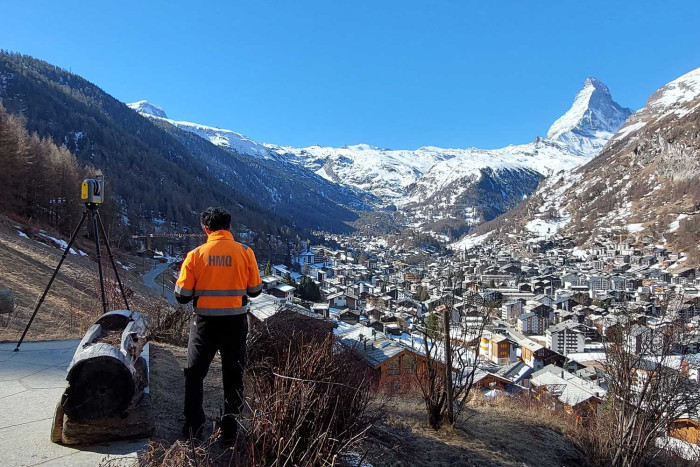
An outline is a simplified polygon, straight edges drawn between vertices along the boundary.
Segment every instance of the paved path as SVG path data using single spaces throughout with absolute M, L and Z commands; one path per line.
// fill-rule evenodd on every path
M 144 447 L 148 440 L 114 442 L 86 446 L 72 447 L 55 444 L 50 441 L 50 434 L 55 409 L 66 386 L 66 370 L 80 340 L 24 342 L 18 352 L 13 352 L 17 343 L 0 343 L 0 466 L 96 466 L 101 464 L 105 458 L 116 459 L 109 465 L 127 465 L 136 458 L 136 451 Z
M 165 297 L 168 301 L 168 302 L 177 307 L 179 304 L 175 298 L 173 292 L 168 284 L 166 284 L 165 290 L 163 295 L 163 284 L 156 283 L 156 278 L 169 267 L 169 263 L 157 263 L 152 270 L 142 276 L 144 285 L 154 290 L 160 295 Z

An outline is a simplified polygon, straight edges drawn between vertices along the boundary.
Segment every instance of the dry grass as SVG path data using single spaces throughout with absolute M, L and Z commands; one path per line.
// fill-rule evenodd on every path
M 391 399 L 387 405 L 388 414 L 385 421 L 374 426 L 364 447 L 369 450 L 368 461 L 376 466 L 513 466 L 532 465 L 557 467 L 562 465 L 573 466 L 586 466 L 590 464 L 584 451 L 568 436 L 562 421 L 549 412 L 530 411 L 518 401 L 507 397 L 489 401 L 483 400 L 477 392 L 454 428 L 444 427 L 437 431 L 428 427 L 423 403 L 418 396 Z
M 235 450 L 223 450 L 217 444 L 218 432 L 214 429 L 204 442 L 176 439 L 182 422 L 180 414 L 184 384 L 181 368 L 185 365 L 186 357 L 184 349 L 160 344 L 153 346 L 151 358 L 152 388 L 157 430 L 155 436 L 163 441 L 153 441 L 141 460 L 143 465 L 333 465 L 340 465 L 344 454 L 356 447 L 373 422 L 382 414 L 378 407 L 370 406 L 372 382 L 364 367 L 348 352 L 337 352 L 329 334 L 322 329 L 326 323 L 297 315 L 291 316 L 283 313 L 278 320 L 271 320 L 268 326 L 260 326 L 251 331 L 250 346 L 251 363 L 246 372 L 245 407 L 239 421 L 241 427 Z M 222 400 L 220 360 L 217 356 L 205 381 L 205 411 L 209 420 L 217 419 Z M 294 326 L 294 316 L 299 317 L 300 326 Z M 266 348 L 269 356 L 263 355 Z
M 82 239 L 80 244 L 76 247 L 88 253 L 90 257 L 68 254 L 27 336 L 26 340 L 42 340 L 80 338 L 102 312 L 96 263 L 92 259 L 94 246 Z M 19 338 L 31 315 L 38 299 L 45 288 L 63 252 L 61 248 L 21 237 L 17 234 L 16 223 L 0 216 L 0 288 L 12 288 L 16 299 L 15 312 L 0 319 L 0 341 L 14 341 Z M 166 302 L 143 284 L 137 271 L 127 271 L 120 268 L 119 274 L 124 285 L 131 294 L 129 301 L 132 309 L 139 311 L 149 310 L 154 304 L 162 303 L 166 307 Z M 107 255 L 103 251 L 103 265 L 106 278 L 105 287 L 109 309 L 123 309 L 124 305 L 116 284 Z M 123 263 L 141 260 L 119 253 L 117 258 Z

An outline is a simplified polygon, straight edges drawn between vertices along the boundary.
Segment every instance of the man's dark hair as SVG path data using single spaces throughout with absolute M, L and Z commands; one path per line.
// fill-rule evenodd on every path
M 200 221 L 203 226 L 208 228 L 212 232 L 219 230 L 230 230 L 231 216 L 223 207 L 209 207 L 201 214 Z

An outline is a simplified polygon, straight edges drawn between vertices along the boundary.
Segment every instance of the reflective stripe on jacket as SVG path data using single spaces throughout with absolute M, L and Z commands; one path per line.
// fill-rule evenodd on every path
M 243 301 L 248 293 L 254 294 L 262 289 L 262 284 L 255 255 L 251 248 L 235 241 L 230 231 L 221 230 L 210 233 L 207 242 L 188 253 L 182 265 L 174 292 L 176 297 L 193 297 L 195 313 L 206 316 L 218 316 L 242 314 L 247 311 L 247 300 Z

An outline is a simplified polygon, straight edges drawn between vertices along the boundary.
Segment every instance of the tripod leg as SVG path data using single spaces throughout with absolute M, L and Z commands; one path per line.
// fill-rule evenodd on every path
M 54 271 L 52 276 L 43 293 L 36 304 L 32 315 L 14 351 L 18 351 L 20 346 L 24 339 L 33 321 L 51 286 L 62 264 L 71 248 L 71 246 L 78 234 L 87 215 L 87 211 L 85 211 L 77 227 L 72 235 L 58 264 Z
M 98 225 L 97 217 L 94 208 L 91 212 L 93 223 L 93 229 L 95 240 L 95 244 L 96 248 L 99 277 L 101 293 L 102 302 L 103 314 L 107 314 L 107 305 L 104 285 L 103 268 L 102 270 L 101 254 Z
M 98 210 L 96 213 L 99 227 L 104 240 L 108 255 L 112 265 L 126 308 L 126 309 L 130 311 L 129 305 L 127 299 L 118 271 L 108 240 L 104 226 L 100 215 Z

